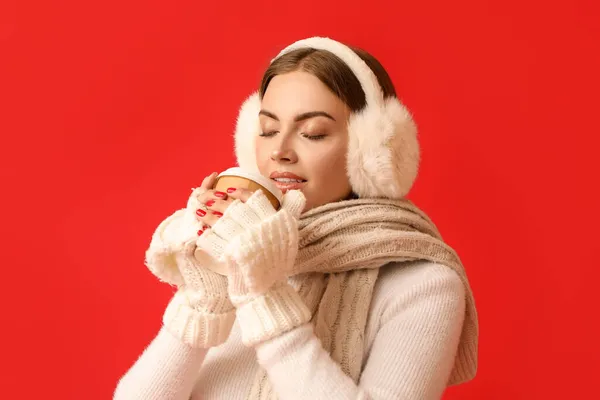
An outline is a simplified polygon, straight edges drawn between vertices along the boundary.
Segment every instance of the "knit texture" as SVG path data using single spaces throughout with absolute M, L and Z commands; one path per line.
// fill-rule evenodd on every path
M 232 239 L 223 254 L 223 259 L 227 266 L 228 274 L 228 290 L 230 299 L 237 309 L 237 315 L 241 322 L 244 343 L 250 346 L 277 336 L 309 321 L 312 314 L 287 280 L 298 251 L 298 218 L 305 205 L 305 196 L 299 191 L 292 191 L 287 193 L 281 209 L 276 211 L 262 191 L 257 191 L 244 203 L 239 202 L 231 205 L 231 212 L 226 212 L 221 221 L 239 225 L 244 232 Z
M 184 285 L 184 280 L 180 272 L 175 259 L 175 254 L 183 248 L 183 243 L 193 239 L 200 226 L 193 214 L 186 209 L 178 210 L 161 222 L 154 232 L 149 246 L 145 253 L 145 264 L 152 274 L 156 276 L 159 280 L 178 287 Z
M 227 278 L 208 269 L 210 265 L 218 262 L 214 255 L 205 251 L 197 252 L 198 231 L 202 226 L 195 216 L 195 210 L 202 207 L 196 198 L 206 190 L 196 187 L 188 200 L 187 207 L 177 211 L 160 224 L 154 233 L 150 246 L 146 253 L 146 264 L 152 273 L 160 279 L 178 287 L 178 291 L 169 304 L 163 316 L 165 328 L 189 346 L 207 348 L 221 344 L 227 339 L 235 318 L 235 309 L 227 294 Z M 226 242 L 231 238 L 225 237 L 222 241 Z M 215 254 L 219 254 L 217 250 L 213 249 Z
M 193 297 L 198 297 L 197 293 L 192 290 L 180 289 L 174 296 L 169 303 L 163 315 L 163 324 L 168 331 L 184 343 L 195 348 L 209 348 L 223 343 L 228 337 L 235 319 L 235 311 L 232 309 L 219 313 L 205 311 L 198 307 L 197 302 Z
M 170 332 L 187 344 L 193 347 L 209 348 L 221 344 L 227 339 L 235 318 L 235 309 L 227 295 L 227 279 L 205 268 L 208 262 L 215 262 L 208 257 L 204 262 L 200 262 L 194 257 L 195 239 L 184 244 L 174 257 L 184 282 L 179 289 L 167 307 L 163 316 L 163 323 Z
M 244 233 L 233 239 L 225 251 L 225 258 L 228 265 L 229 291 L 230 297 L 234 304 L 241 304 L 249 301 L 254 297 L 262 294 L 272 287 L 276 282 L 285 280 L 292 269 L 298 250 L 298 229 L 296 220 L 287 210 L 283 209 L 275 214 L 253 225 L 246 226 Z M 267 198 L 261 193 L 250 198 L 269 202 Z M 243 210 L 249 214 L 254 212 L 252 206 L 248 206 Z
M 355 383 L 360 375 L 362 357 L 364 350 L 364 334 L 372 293 L 378 274 L 378 268 L 390 262 L 426 260 L 441 264 L 456 272 L 465 286 L 466 300 L 466 312 L 456 360 L 448 384 L 453 385 L 472 379 L 477 369 L 478 323 L 474 300 L 466 274 L 459 258 L 452 248 L 445 244 L 433 222 L 409 200 L 373 199 L 356 199 L 328 204 L 309 211 L 303 215 L 300 221 L 299 253 L 292 269 L 296 289 L 300 294 L 305 293 L 302 299 L 312 313 L 315 333 L 325 349 Z M 269 398 L 276 398 L 265 370 L 261 370 L 257 375 L 250 393 L 274 393 Z M 309 274 L 315 272 L 329 274 L 327 281 Z M 322 293 L 321 297 L 314 296 L 314 293 Z
M 320 340 L 315 337 L 313 324 L 305 324 L 254 347 L 247 347 L 242 341 L 239 320 L 234 324 L 231 334 L 225 343 L 208 351 L 188 346 L 163 328 L 120 380 L 114 396 L 115 400 L 248 400 L 248 391 L 260 366 L 265 369 L 276 393 L 281 399 L 300 400 L 311 400 L 323 398 L 324 394 L 333 399 L 354 399 L 387 400 L 391 399 L 440 400 L 454 362 L 465 315 L 465 287 L 456 273 L 445 266 L 424 261 L 408 263 L 391 263 L 381 268 L 374 289 L 364 336 L 364 351 L 359 383 L 355 383 L 340 367 L 322 347 Z M 250 398 L 264 398 L 268 393 L 254 393 Z M 354 307 L 349 301 L 345 307 Z M 336 349 L 340 344 L 332 344 Z
M 455 252 L 443 242 L 438 232 L 427 216 L 407 200 L 359 199 L 329 204 L 309 211 L 302 216 L 299 226 L 299 253 L 291 271 L 292 277 L 288 280 L 310 312 L 315 336 L 323 348 L 349 378 L 356 383 L 361 373 L 361 363 L 366 351 L 364 341 L 367 316 L 373 313 L 369 308 L 374 286 L 378 277 L 378 268 L 391 262 L 398 268 L 413 260 L 426 260 L 442 265 L 457 276 L 463 286 L 465 303 L 464 314 L 460 321 L 461 331 L 456 345 L 447 340 L 453 336 L 442 337 L 434 341 L 441 346 L 431 354 L 411 355 L 407 360 L 425 359 L 444 350 L 445 346 L 458 348 L 448 384 L 457 384 L 473 378 L 476 370 L 478 325 L 474 301 L 465 272 Z M 439 317 L 430 328 L 436 330 L 446 322 L 456 323 L 449 310 L 444 312 L 442 306 L 452 305 L 445 298 L 419 307 L 419 313 L 399 321 L 399 327 L 407 326 L 406 335 L 415 335 L 414 347 L 419 350 L 423 344 L 415 342 L 420 334 L 414 330 L 429 315 Z M 275 394 L 265 370 L 259 370 L 249 393 L 250 398 L 271 398 Z M 429 385 L 424 382 L 438 373 L 430 369 L 437 364 L 432 364 L 413 377 L 423 382 L 408 382 L 411 374 L 401 377 L 401 385 Z M 432 289 L 419 289 L 416 285 L 415 302 L 428 292 L 437 293 Z M 277 337 L 256 347 L 267 348 L 277 341 Z M 283 338 L 296 332 L 298 328 L 278 336 Z M 406 353 L 411 347 L 409 342 L 401 350 Z M 389 361 L 385 366 L 391 368 L 398 363 Z M 409 371 L 400 365 L 398 372 L 405 373 Z M 394 353 L 395 357 L 404 358 L 403 354 Z M 387 342 L 395 340 L 388 335 Z
M 224 262 L 223 256 L 226 248 L 232 239 L 241 235 L 248 229 L 257 225 L 275 215 L 276 211 L 269 201 L 265 201 L 266 197 L 262 191 L 257 191 L 244 203 L 239 200 L 233 201 L 226 210 L 223 217 L 218 220 L 214 225 L 198 238 L 196 256 L 201 257 L 205 254 L 209 254 L 219 262 Z
M 242 330 L 242 342 L 248 346 L 253 346 L 278 336 L 310 321 L 311 314 L 306 305 L 292 286 L 285 281 L 270 289 L 265 294 L 255 297 L 250 301 L 239 305 L 236 314 Z

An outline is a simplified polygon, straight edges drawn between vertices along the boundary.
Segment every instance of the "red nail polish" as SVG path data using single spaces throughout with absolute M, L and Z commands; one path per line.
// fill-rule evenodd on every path
M 197 211 L 196 209 L 196 214 L 201 217 L 204 217 L 206 215 L 206 211 L 202 210 L 203 209 L 198 209 Z
M 212 213 L 214 213 L 212 214 L 218 217 L 222 217 L 223 215 L 222 213 L 217 211 L 213 211 Z
M 217 190 L 214 194 L 216 197 L 223 198 L 226 196 L 226 193 L 218 191 Z
M 202 230 L 198 230 L 197 235 L 199 236 L 203 234 L 204 232 L 204 230 L 200 229 Z
M 236 191 L 236 188 L 228 188 L 227 191 L 227 193 L 232 193 Z
M 215 203 L 215 200 L 210 200 L 206 202 L 206 206 L 210 207 L 211 206 Z

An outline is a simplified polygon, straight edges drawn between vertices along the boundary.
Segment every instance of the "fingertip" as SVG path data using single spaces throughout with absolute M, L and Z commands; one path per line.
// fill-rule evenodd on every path
M 202 182 L 201 187 L 206 190 L 207 190 L 211 189 L 214 184 L 214 179 L 215 181 L 217 174 L 218 176 L 218 172 L 214 172 L 204 178 Z

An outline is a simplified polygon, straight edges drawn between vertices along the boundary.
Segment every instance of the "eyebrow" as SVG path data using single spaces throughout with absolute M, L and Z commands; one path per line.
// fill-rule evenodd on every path
M 306 120 L 312 118 L 321 116 L 336 121 L 331 115 L 323 111 L 312 111 L 297 115 L 294 119 L 294 122 L 298 122 Z M 261 110 L 258 115 L 264 115 L 277 121 L 279 121 L 278 117 L 274 114 L 266 110 Z

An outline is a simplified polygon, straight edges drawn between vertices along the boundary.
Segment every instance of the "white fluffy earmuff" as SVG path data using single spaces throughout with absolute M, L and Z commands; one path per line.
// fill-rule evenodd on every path
M 395 97 L 383 98 L 383 93 L 375 75 L 365 62 L 351 49 L 343 44 L 328 38 L 314 37 L 296 42 L 284 49 L 275 59 L 291 51 L 302 48 L 312 48 L 331 52 L 347 64 L 359 81 L 366 97 L 366 108 L 351 115 L 348 125 L 349 142 L 347 156 L 347 173 L 353 192 L 362 198 L 379 197 L 394 199 L 402 198 L 410 191 L 418 172 L 420 153 L 416 125 L 406 107 Z M 242 104 L 237 122 L 235 134 L 235 149 L 238 165 L 242 168 L 258 172 L 255 151 L 255 141 L 260 132 L 259 114 L 261 102 L 257 91 Z

